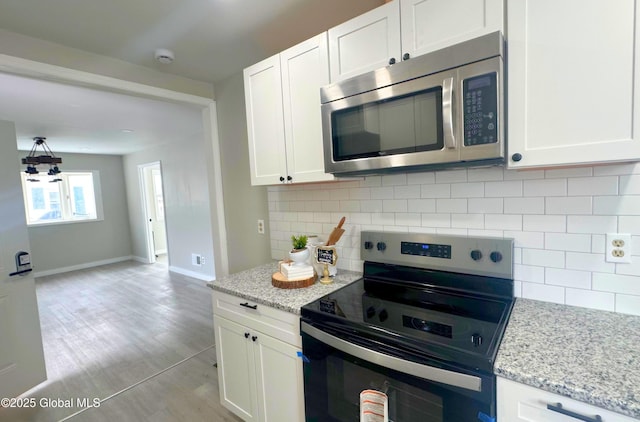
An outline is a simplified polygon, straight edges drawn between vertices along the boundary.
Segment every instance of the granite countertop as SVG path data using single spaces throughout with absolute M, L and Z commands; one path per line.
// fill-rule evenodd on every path
M 517 298 L 515 305 L 495 363 L 495 374 L 502 377 L 636 418 L 640 418 L 640 347 L 638 343 L 640 336 L 640 316 L 635 316 Z
M 334 282 L 327 285 L 317 282 L 312 286 L 294 289 L 283 289 L 272 286 L 271 281 L 272 274 L 278 270 L 277 261 L 226 276 L 206 285 L 213 289 L 238 296 L 251 301 L 300 315 L 300 308 L 304 305 L 353 282 L 362 276 L 361 273 L 339 269 L 333 278 Z

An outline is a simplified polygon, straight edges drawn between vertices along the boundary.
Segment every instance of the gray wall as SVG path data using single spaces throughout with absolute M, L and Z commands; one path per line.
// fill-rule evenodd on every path
M 250 182 L 249 159 L 243 79 L 243 74 L 239 73 L 215 85 L 218 123 L 218 133 L 220 145 L 223 190 L 227 237 L 229 272 L 232 273 L 253 267 L 271 261 L 269 230 L 268 223 L 269 217 L 266 187 L 253 187 Z M 267 226 L 264 234 L 257 234 L 257 219 L 263 219 Z
M 202 132 L 185 136 L 184 140 L 176 140 L 155 148 L 124 156 L 124 169 L 127 187 L 127 194 L 129 209 L 129 222 L 131 227 L 132 255 L 146 260 L 145 224 L 142 207 L 138 165 L 160 161 L 162 170 L 168 255 L 170 268 L 179 272 L 187 273 L 209 279 L 213 279 L 215 272 L 210 211 L 210 203 Z M 191 259 L 192 252 L 205 256 L 205 264 L 201 266 L 192 266 Z
M 98 155 L 61 153 L 62 162 L 61 171 L 75 171 L 98 170 L 100 175 L 104 220 L 42 226 L 32 226 L 28 229 L 35 273 L 40 273 L 58 269 L 126 258 L 131 255 L 131 243 L 122 157 L 113 155 Z M 24 156 L 27 152 L 21 151 L 19 155 Z

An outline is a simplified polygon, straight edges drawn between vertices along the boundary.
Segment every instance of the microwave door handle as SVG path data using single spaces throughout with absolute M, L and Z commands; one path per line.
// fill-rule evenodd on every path
M 454 77 L 445 79 L 443 82 L 442 101 L 443 127 L 444 137 L 444 144 L 447 149 L 456 149 L 456 140 L 454 135 L 453 116 L 453 85 Z

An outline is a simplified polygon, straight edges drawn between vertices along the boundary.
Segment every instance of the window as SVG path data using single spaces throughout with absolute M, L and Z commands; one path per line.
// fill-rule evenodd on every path
M 99 189 L 99 183 L 98 172 L 68 172 L 60 173 L 55 178 L 59 181 L 52 181 L 53 177 L 45 174 L 31 175 L 21 172 L 21 177 L 23 189 L 27 223 L 29 225 L 49 224 L 102 219 L 99 197 L 96 193 Z

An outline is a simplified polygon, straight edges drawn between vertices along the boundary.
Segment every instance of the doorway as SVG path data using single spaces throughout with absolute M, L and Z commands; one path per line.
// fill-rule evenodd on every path
M 138 166 L 140 182 L 141 201 L 142 205 L 146 239 L 148 263 L 155 263 L 160 257 L 164 262 L 167 255 L 168 257 L 168 248 L 166 232 L 166 225 L 162 177 L 161 162 L 151 162 L 153 163 L 142 164 Z

